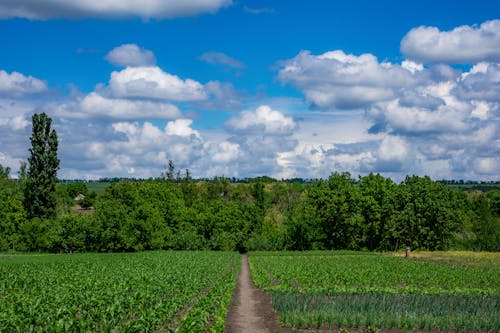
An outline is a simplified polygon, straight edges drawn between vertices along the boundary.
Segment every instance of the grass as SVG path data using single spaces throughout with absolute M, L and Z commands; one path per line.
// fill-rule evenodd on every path
M 420 253 L 416 259 L 410 259 L 389 255 L 328 251 L 308 252 L 250 253 L 252 277 L 256 285 L 271 293 L 274 308 L 279 312 L 282 323 L 297 328 L 363 328 L 372 327 L 406 331 L 417 330 L 463 330 L 467 331 L 480 330 L 500 331 L 500 273 L 498 269 L 498 255 L 489 253 L 476 254 L 455 252 L 451 253 Z
M 97 192 L 95 193 L 100 194 L 104 193 L 106 187 L 110 185 L 112 183 L 106 182 L 87 182 L 86 185 L 88 189 L 89 192 Z
M 131 332 L 148 331 L 168 331 L 176 329 L 180 332 L 190 331 L 187 327 L 196 327 L 196 331 L 212 330 L 220 333 L 224 330 L 223 319 L 234 287 L 240 262 L 238 253 L 224 252 L 194 252 L 156 251 L 137 253 L 41 255 L 3 256 L 0 260 L 0 332 L 35 332 L 127 331 Z
M 451 266 L 463 267 L 478 268 L 497 270 L 500 270 L 500 253 L 490 252 L 453 251 L 418 251 L 411 254 L 414 258 L 445 264 Z

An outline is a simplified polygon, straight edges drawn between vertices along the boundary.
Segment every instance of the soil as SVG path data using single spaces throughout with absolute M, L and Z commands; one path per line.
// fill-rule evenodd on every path
M 88 208 L 83 208 L 83 207 L 79 205 L 76 205 L 72 207 L 72 210 L 76 213 L 85 214 L 89 215 L 93 214 L 93 209 L 92 207 Z
M 226 320 L 226 333 L 273 333 L 277 332 L 284 333 L 295 332 L 288 327 L 281 327 L 277 314 L 272 307 L 270 297 L 263 291 L 255 287 L 251 279 L 247 255 L 242 255 L 242 263 L 239 274 L 237 287 L 233 296 Z

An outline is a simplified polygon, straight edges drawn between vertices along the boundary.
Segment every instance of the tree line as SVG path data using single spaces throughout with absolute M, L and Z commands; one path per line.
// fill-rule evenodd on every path
M 391 251 L 405 248 L 434 250 L 463 249 L 500 251 L 500 190 L 463 192 L 432 180 L 428 177 L 408 176 L 399 184 L 378 174 L 371 174 L 354 178 L 348 173 L 332 173 L 328 179 L 319 179 L 309 183 L 276 181 L 268 177 L 259 177 L 244 183 L 231 183 L 228 178 L 218 177 L 203 181 L 194 181 L 188 171 L 179 172 L 171 161 L 166 171 L 158 178 L 141 181 L 121 181 L 111 184 L 100 194 L 89 192 L 85 183 L 57 184 L 57 135 L 50 127 L 50 118 L 43 115 L 34 115 L 31 156 L 23 166 L 17 181 L 10 178 L 10 169 L 0 166 L 0 250 L 65 252 L 82 251 L 134 251 L 164 249 L 201 250 L 282 250 L 343 249 L 381 251 Z M 73 211 L 74 197 L 81 193 L 87 195 L 84 206 L 91 207 L 83 214 Z

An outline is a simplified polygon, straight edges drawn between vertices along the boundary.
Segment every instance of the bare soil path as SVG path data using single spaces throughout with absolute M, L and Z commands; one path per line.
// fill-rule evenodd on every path
M 277 314 L 272 307 L 269 296 L 261 290 L 255 287 L 251 279 L 247 256 L 243 254 L 241 268 L 239 274 L 238 283 L 226 320 L 226 333 L 272 333 L 279 332 L 283 333 L 294 332 L 288 328 L 281 327 L 279 323 Z

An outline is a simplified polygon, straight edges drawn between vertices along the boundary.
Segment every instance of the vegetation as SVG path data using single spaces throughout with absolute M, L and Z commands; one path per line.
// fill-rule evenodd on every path
M 347 173 L 333 174 L 326 180 L 318 180 L 308 184 L 268 181 L 255 181 L 233 184 L 227 179 L 217 177 L 210 181 L 195 181 L 189 177 L 170 177 L 140 181 L 123 181 L 111 183 L 99 194 L 89 190 L 85 183 L 58 184 L 55 191 L 57 216 L 50 218 L 30 217 L 23 204 L 25 200 L 22 182 L 11 180 L 8 175 L 9 169 L 2 167 L 3 177 L 0 181 L 0 250 L 37 251 L 133 251 L 159 249 L 267 250 L 293 250 L 338 249 L 392 251 L 406 248 L 431 250 L 464 249 L 498 251 L 500 244 L 500 191 L 464 193 L 424 177 L 407 177 L 400 185 L 379 175 L 370 174 L 355 180 Z M 78 204 L 87 209 L 86 215 L 75 214 L 71 207 Z M 85 194 L 85 199 L 75 203 L 76 194 Z
M 57 155 L 57 134 L 51 127 L 51 119 L 43 113 L 33 115 L 33 130 L 28 163 L 22 163 L 18 182 L 10 179 L 10 168 L 0 166 L 0 250 L 68 252 L 80 251 L 132 251 L 162 249 L 211 250 L 328 250 L 335 249 L 393 251 L 406 248 L 431 250 L 462 249 L 500 251 L 500 190 L 464 193 L 427 177 L 409 176 L 399 184 L 378 174 L 371 174 L 354 179 L 349 173 L 333 173 L 329 178 L 308 182 L 299 179 L 281 182 L 266 176 L 249 179 L 244 183 L 232 183 L 225 177 L 216 177 L 211 180 L 195 182 L 187 169 L 184 175 L 170 160 L 167 168 L 158 179 L 111 182 L 109 186 L 89 189 L 86 183 L 76 182 L 56 185 L 59 162 Z M 77 204 L 84 208 L 76 215 L 73 207 Z M 75 202 L 75 197 L 82 193 L 85 199 Z
M 32 130 L 30 154 L 28 161 L 28 168 L 26 178 L 24 178 L 24 171 L 21 179 L 24 192 L 24 204 L 28 217 L 33 218 L 52 218 L 56 216 L 56 203 L 55 188 L 57 181 L 57 172 L 59 168 L 59 160 L 57 156 L 58 143 L 57 134 L 51 127 L 52 120 L 44 113 L 33 115 L 32 120 L 33 127 Z
M 500 271 L 493 267 L 454 267 L 424 260 L 407 259 L 400 257 L 357 252 L 316 252 L 251 253 L 249 260 L 253 279 L 256 285 L 270 292 L 275 307 L 284 323 L 297 328 L 378 328 L 409 330 L 434 330 L 499 331 L 500 327 L 499 297 L 498 282 L 500 278 Z M 500 258 L 495 254 L 497 263 Z
M 0 263 L 0 325 L 2 331 L 17 332 L 36 332 L 127 331 L 131 332 L 152 331 L 202 332 L 207 331 L 222 332 L 229 302 L 236 283 L 236 275 L 239 269 L 240 258 L 236 253 L 218 252 L 167 252 L 163 251 L 128 254 L 81 254 L 68 256 L 50 255 L 2 256 Z

